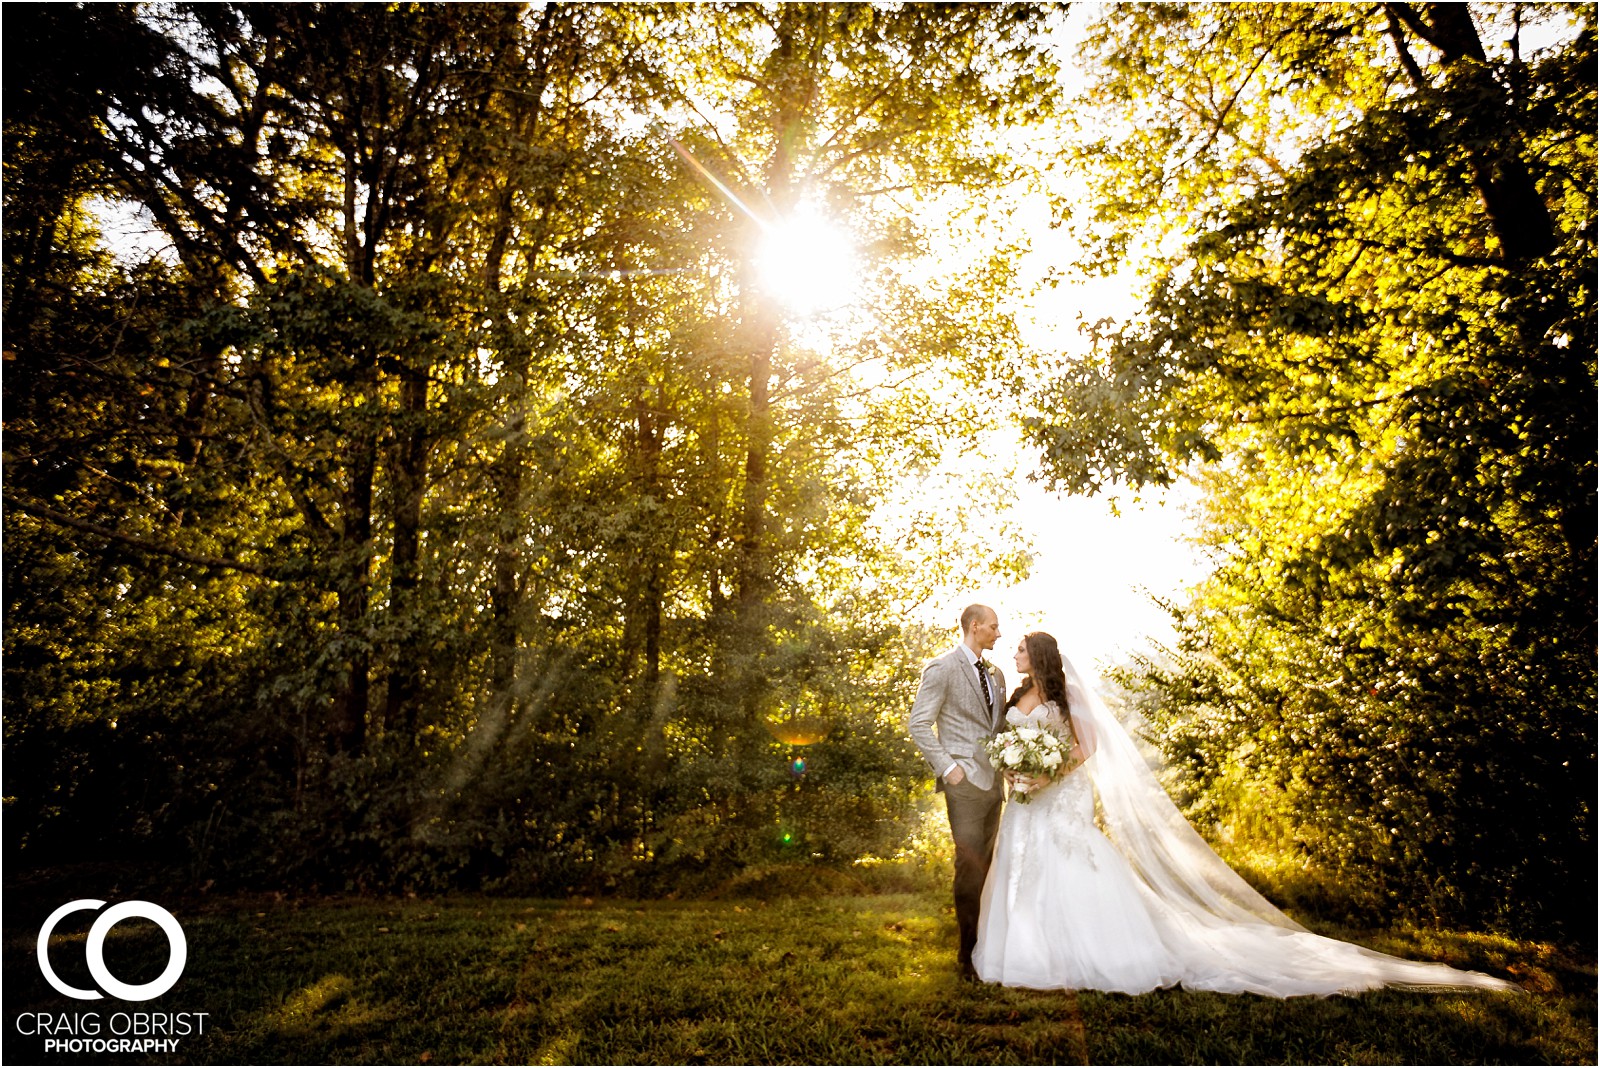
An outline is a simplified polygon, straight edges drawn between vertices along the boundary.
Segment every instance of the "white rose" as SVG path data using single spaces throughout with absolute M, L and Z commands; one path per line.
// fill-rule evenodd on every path
M 1056 751 L 1052 751 L 1045 754 L 1042 759 L 1046 767 L 1052 769 L 1058 767 L 1062 762 L 1062 757 L 1060 753 Z
M 1014 744 L 1007 746 L 1003 754 L 1003 760 L 1009 766 L 1015 766 L 1019 764 L 1023 758 L 1024 752 L 1020 746 Z

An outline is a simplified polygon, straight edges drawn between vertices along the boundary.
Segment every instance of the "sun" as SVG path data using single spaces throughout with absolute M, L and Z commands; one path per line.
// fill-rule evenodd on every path
M 813 316 L 833 311 L 853 301 L 859 287 L 859 269 L 855 248 L 847 233 L 807 204 L 800 205 L 788 218 L 765 227 L 755 261 L 762 287 L 793 313 L 803 316 Z

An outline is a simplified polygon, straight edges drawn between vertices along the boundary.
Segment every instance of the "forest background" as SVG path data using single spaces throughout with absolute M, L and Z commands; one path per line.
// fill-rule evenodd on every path
M 4 832 L 11 877 L 99 863 L 170 888 L 669 895 L 810 868 L 893 882 L 941 862 L 929 777 L 902 727 L 920 662 L 952 638 L 925 611 L 951 588 L 1017 582 L 1031 561 L 1003 518 L 1015 488 L 996 473 L 951 476 L 995 428 L 1022 435 L 1048 487 L 1085 495 L 1193 483 L 1209 575 L 1169 608 L 1177 637 L 1115 673 L 1187 812 L 1237 866 L 1280 899 L 1355 919 L 1406 916 L 1593 943 L 1595 854 L 1595 24 L 1588 4 L 1190 5 L 32 5 L 8 9 L 4 37 Z M 1085 322 L 1082 345 L 1046 347 L 1018 328 L 1029 239 L 1011 223 L 1040 203 L 1077 252 L 1042 284 L 1137 278 L 1136 314 Z M 158 237 L 142 250 L 106 236 L 113 219 L 141 219 Z

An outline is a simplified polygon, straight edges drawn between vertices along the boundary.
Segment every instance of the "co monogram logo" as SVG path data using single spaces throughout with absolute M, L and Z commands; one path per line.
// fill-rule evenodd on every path
M 171 913 L 156 904 L 138 900 L 123 902 L 108 909 L 95 920 L 88 933 L 85 950 L 88 969 L 101 991 L 80 989 L 63 982 L 54 972 L 48 958 L 49 939 L 55 927 L 63 917 L 75 911 L 102 909 L 106 902 L 94 899 L 79 899 L 61 906 L 49 916 L 38 935 L 37 956 L 42 974 L 54 989 L 63 995 L 82 1000 L 101 999 L 105 993 L 127 1001 L 145 1001 L 161 996 L 176 984 L 187 963 L 187 943 L 183 930 Z M 131 984 L 123 982 L 111 974 L 104 961 L 104 942 L 111 929 L 119 922 L 134 917 L 152 920 L 162 929 L 169 941 L 169 962 L 162 974 L 149 984 Z

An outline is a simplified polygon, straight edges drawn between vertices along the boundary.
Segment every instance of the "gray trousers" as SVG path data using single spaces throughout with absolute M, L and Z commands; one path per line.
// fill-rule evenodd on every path
M 971 956 L 976 940 L 982 893 L 990 865 L 1002 810 L 1003 790 L 999 781 L 987 792 L 964 780 L 959 786 L 943 785 L 955 851 L 954 900 L 959 936 L 959 962 L 962 967 L 971 965 Z

